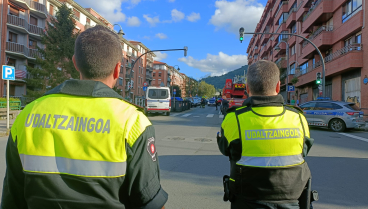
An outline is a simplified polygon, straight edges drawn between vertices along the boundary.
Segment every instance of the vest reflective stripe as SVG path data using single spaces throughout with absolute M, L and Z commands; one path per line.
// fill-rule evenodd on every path
M 78 176 L 95 177 L 113 177 L 124 176 L 126 172 L 126 162 L 114 162 L 98 161 L 78 160 L 60 157 L 40 156 L 20 154 L 22 164 L 25 171 L 33 172 L 46 173 L 57 173 L 74 175 Z
M 304 158 L 299 154 L 297 155 L 285 156 L 265 157 L 256 157 L 242 156 L 240 160 L 236 164 L 247 166 L 262 167 L 283 167 L 301 164 L 304 162 Z

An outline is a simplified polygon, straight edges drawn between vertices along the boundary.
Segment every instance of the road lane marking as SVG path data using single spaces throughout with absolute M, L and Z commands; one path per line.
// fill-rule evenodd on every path
M 177 114 L 175 114 L 170 115 L 174 117 L 180 115 L 180 113 L 175 113 Z
M 213 117 L 214 117 L 214 114 L 209 114 L 205 117 L 210 117 L 208 118 Z
M 192 114 L 185 114 L 180 117 L 187 117 L 191 115 Z
M 368 142 L 368 138 L 365 138 L 353 135 L 344 133 L 338 133 L 338 134 L 346 136 L 352 138 L 360 140 L 366 142 Z
M 220 120 L 221 119 L 224 118 L 224 115 L 219 115 Z

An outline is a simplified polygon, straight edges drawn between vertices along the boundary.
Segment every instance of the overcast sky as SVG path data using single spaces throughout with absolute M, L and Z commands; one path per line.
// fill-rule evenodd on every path
M 244 27 L 248 31 L 253 31 L 261 16 L 267 0 L 100 0 L 96 1 L 86 0 L 74 0 L 84 7 L 91 7 L 98 12 L 112 23 L 117 23 L 121 25 L 126 35 L 124 37 L 129 40 L 133 40 L 143 42 L 150 50 L 181 48 L 188 46 L 188 56 L 184 57 L 182 51 L 174 52 L 156 53 L 157 60 L 168 63 L 170 66 L 179 65 L 182 72 L 197 79 L 209 74 L 214 75 L 219 75 L 238 68 L 247 64 L 247 57 L 246 50 L 251 36 L 245 37 L 245 40 L 241 45 L 238 39 L 238 31 L 240 27 Z M 119 30 L 119 26 L 115 26 L 115 30 Z

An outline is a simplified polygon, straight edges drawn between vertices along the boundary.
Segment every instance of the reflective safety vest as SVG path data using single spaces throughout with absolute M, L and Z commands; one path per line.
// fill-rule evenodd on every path
M 133 145 L 135 141 L 150 123 L 146 117 L 139 118 L 139 114 L 135 107 L 116 98 L 88 98 L 69 95 L 52 94 L 43 97 L 28 105 L 24 109 L 17 118 L 11 132 L 13 141 L 17 140 L 18 151 L 20 156 L 24 172 L 66 174 L 75 176 L 90 177 L 120 177 L 126 174 L 127 158 L 126 147 L 126 143 Z
M 286 111 L 286 108 L 274 107 L 261 107 L 249 108 L 243 107 L 236 111 L 235 113 L 239 126 L 239 135 L 241 136 L 242 148 L 242 157 L 237 163 L 238 165 L 256 167 L 286 167 L 298 165 L 303 163 L 304 159 L 302 155 L 303 149 L 305 132 L 300 115 L 290 110 Z M 266 115 L 262 115 L 263 112 L 268 114 Z

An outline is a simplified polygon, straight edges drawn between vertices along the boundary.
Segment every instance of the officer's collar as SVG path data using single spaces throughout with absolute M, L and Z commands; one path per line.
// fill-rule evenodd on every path
M 97 97 L 114 98 L 123 99 L 123 97 L 110 88 L 110 87 L 99 81 L 85 80 L 68 80 L 51 90 L 45 93 L 45 95 L 56 94 L 63 94 L 79 96 L 92 97 Z
M 254 107 L 267 106 L 283 106 L 284 102 L 284 100 L 282 96 L 281 95 L 277 95 L 275 96 L 254 96 L 250 97 L 243 102 L 243 106 L 250 106 Z

